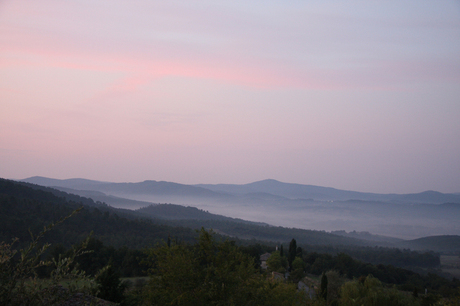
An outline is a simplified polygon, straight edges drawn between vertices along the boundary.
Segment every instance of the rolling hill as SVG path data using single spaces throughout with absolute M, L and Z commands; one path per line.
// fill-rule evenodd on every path
M 65 222 L 55 234 L 51 235 L 52 242 L 68 243 L 75 243 L 84 239 L 92 230 L 97 238 L 109 245 L 119 246 L 144 247 L 158 241 L 166 239 L 169 234 L 176 235 L 183 241 L 193 241 L 195 236 L 194 228 L 204 227 L 215 229 L 229 236 L 276 242 L 283 241 L 288 241 L 295 236 L 302 243 L 317 245 L 369 245 L 357 239 L 343 237 L 319 231 L 280 228 L 242 220 L 237 220 L 204 212 L 197 209 L 164 204 L 145 208 L 148 214 L 137 211 L 122 210 L 96 203 L 91 199 L 81 197 L 63 192 L 52 188 L 0 179 L 0 240 L 7 241 L 15 237 L 26 240 L 29 235 L 28 228 L 36 233 L 45 226 L 66 216 L 79 207 L 83 207 L 82 211 Z M 183 219 L 191 212 L 200 219 Z
M 82 179 L 73 179 L 59 180 L 40 177 L 32 177 L 20 181 L 50 187 L 62 187 L 77 190 L 97 191 L 112 195 L 126 195 L 133 194 L 167 196 L 189 197 L 206 198 L 221 198 L 226 196 L 225 194 L 194 186 L 170 182 L 149 180 L 135 183 L 120 183 L 104 182 Z
M 311 199 L 321 201 L 334 201 L 357 200 L 405 203 L 419 203 L 440 204 L 448 202 L 455 203 L 460 203 L 460 194 L 448 194 L 432 191 L 410 194 L 381 194 L 342 190 L 334 188 L 300 184 L 286 183 L 271 179 L 264 180 L 246 184 L 201 184 L 189 185 L 170 182 L 149 180 L 135 183 L 117 183 L 97 181 L 77 178 L 61 180 L 36 176 L 21 180 L 21 181 L 49 187 L 61 187 L 79 190 L 89 190 L 98 191 L 112 195 L 128 195 L 133 194 L 163 196 L 185 197 L 220 200 L 232 200 L 236 196 L 264 194 L 282 197 L 288 199 Z
M 377 235 L 394 237 L 402 239 L 414 239 L 426 236 L 460 235 L 460 196 L 456 194 L 445 194 L 431 191 L 415 194 L 379 194 L 340 190 L 332 188 L 308 185 L 284 183 L 274 180 L 267 180 L 241 185 L 224 184 L 214 185 L 188 185 L 169 182 L 147 181 L 135 183 L 115 183 L 94 181 L 82 179 L 57 180 L 40 177 L 33 177 L 22 181 L 50 186 L 86 197 L 90 197 L 114 207 L 130 209 L 138 209 L 154 203 L 169 203 L 190 206 L 218 215 L 255 222 L 267 223 L 276 226 L 313 230 L 359 232 L 367 232 Z
M 385 194 L 369 193 L 341 190 L 333 188 L 310 185 L 287 183 L 280 182 L 272 179 L 268 179 L 247 184 L 238 185 L 234 184 L 199 184 L 194 186 L 205 188 L 217 192 L 224 192 L 230 194 L 237 194 L 241 195 L 249 193 L 265 193 L 285 197 L 291 199 L 308 199 L 332 201 L 357 200 L 376 201 L 422 203 L 439 204 L 449 202 L 460 203 L 460 196 L 457 194 L 445 194 L 433 191 L 429 191 L 413 194 Z
M 447 254 L 456 255 L 460 254 L 460 236 L 456 235 L 442 235 L 440 236 L 434 236 L 424 237 L 417 239 L 399 242 L 397 246 L 401 248 L 409 248 L 413 250 L 418 250 L 422 251 L 429 250 L 435 250 L 442 253 Z

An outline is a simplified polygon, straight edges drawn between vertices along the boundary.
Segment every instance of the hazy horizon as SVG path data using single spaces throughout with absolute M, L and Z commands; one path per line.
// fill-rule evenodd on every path
M 340 189 L 333 186 L 323 186 L 311 184 L 305 184 L 294 182 L 288 182 L 279 180 L 272 178 L 267 178 L 259 180 L 247 182 L 239 183 L 219 183 L 221 182 L 213 183 L 185 183 L 174 181 L 168 181 L 160 179 L 148 179 L 140 181 L 117 181 L 99 180 L 81 177 L 58 178 L 54 177 L 46 177 L 38 175 L 34 176 L 21 178 L 5 178 L 11 180 L 20 181 L 36 177 L 39 177 L 47 179 L 66 180 L 80 180 L 78 179 L 86 180 L 102 182 L 107 183 L 139 183 L 149 181 L 166 182 L 170 183 L 174 183 L 193 186 L 200 185 L 223 185 L 227 184 L 234 185 L 242 185 L 269 180 L 277 181 L 282 183 L 293 184 L 308 185 L 313 186 L 330 188 L 337 189 L 345 191 L 351 191 L 363 193 L 367 193 L 366 191 L 356 190 Z M 418 192 L 413 193 L 422 193 L 428 191 L 432 191 L 439 192 L 441 191 L 430 189 L 429 189 Z M 392 192 L 386 193 L 375 193 L 378 194 L 399 194 Z M 460 192 L 452 192 L 449 194 L 460 194 Z M 401 194 L 409 194 L 407 193 L 399 193 Z
M 46 0 L 34 1 L 0 1 L 0 177 L 16 179 L 38 176 L 62 179 L 79 178 L 113 182 L 134 182 L 157 180 L 189 184 L 243 184 L 271 178 L 279 181 L 374 193 L 416 193 L 431 190 L 447 193 L 460 193 L 460 3 L 456 1 L 308 1 L 129 1 L 66 1 Z
M 334 190 L 328 188 L 294 185 L 272 182 L 265 182 L 243 186 L 214 186 L 204 185 L 199 188 L 180 186 L 176 184 L 155 182 L 145 183 L 105 184 L 83 181 L 58 181 L 39 178 L 31 178 L 24 181 L 35 184 L 54 187 L 62 191 L 90 198 L 113 207 L 133 210 L 153 204 L 166 203 L 195 207 L 213 213 L 229 217 L 258 222 L 264 222 L 274 226 L 278 226 L 331 231 L 339 230 L 354 231 L 366 231 L 375 234 L 408 239 L 437 235 L 460 235 L 458 219 L 460 206 L 460 195 L 425 194 L 421 195 L 391 195 L 371 194 Z

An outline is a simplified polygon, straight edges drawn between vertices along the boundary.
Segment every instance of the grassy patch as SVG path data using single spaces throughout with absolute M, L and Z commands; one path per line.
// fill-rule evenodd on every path
M 79 280 L 71 279 L 61 279 L 57 284 L 57 285 L 62 286 L 69 289 L 74 288 L 90 288 L 94 286 L 94 282 L 92 280 L 86 279 L 77 279 Z M 25 281 L 26 285 L 38 285 L 44 288 L 50 287 L 54 284 L 52 280 L 50 279 L 28 279 Z
M 460 278 L 460 258 L 459 256 L 447 255 L 441 255 L 440 260 L 441 258 L 441 267 L 442 271 L 450 274 L 457 278 Z

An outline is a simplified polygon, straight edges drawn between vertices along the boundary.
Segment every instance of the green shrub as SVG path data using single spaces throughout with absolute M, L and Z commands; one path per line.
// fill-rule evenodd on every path
M 92 284 L 90 280 L 85 277 L 84 273 L 79 271 L 74 263 L 76 257 L 85 253 L 83 243 L 81 248 L 73 250 L 72 254 L 68 257 L 55 259 L 54 257 L 51 261 L 44 261 L 40 259 L 51 244 L 46 244 L 40 245 L 40 239 L 58 224 L 59 224 L 79 211 L 75 210 L 70 216 L 61 219 L 56 224 L 52 224 L 46 227 L 36 237 L 31 233 L 31 242 L 24 249 L 16 250 L 14 247 L 18 240 L 17 238 L 10 243 L 0 242 L 0 305 L 58 305 L 70 295 L 77 291 L 89 291 Z M 37 270 L 46 266 L 53 266 L 50 279 L 44 280 L 38 278 Z M 65 279 L 67 290 L 60 290 L 62 284 Z

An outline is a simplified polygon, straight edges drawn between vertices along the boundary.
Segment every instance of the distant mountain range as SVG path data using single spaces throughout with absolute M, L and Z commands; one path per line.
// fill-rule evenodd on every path
M 317 186 L 285 183 L 270 179 L 241 185 L 229 184 L 212 185 L 208 184 L 190 185 L 151 180 L 137 183 L 117 183 L 80 179 L 61 180 L 41 177 L 32 177 L 21 181 L 43 186 L 47 186 L 102 202 L 114 207 L 134 210 L 154 204 L 163 203 L 194 207 L 215 214 L 237 219 L 270 224 L 276 226 L 329 231 L 368 232 L 376 235 L 395 237 L 402 239 L 413 239 L 427 236 L 446 235 L 460 235 L 460 195 L 429 191 L 413 194 L 382 194 L 357 192 Z
M 359 200 L 410 203 L 440 204 L 449 202 L 454 203 L 460 203 L 460 194 L 451 193 L 447 194 L 434 191 L 428 191 L 412 194 L 382 194 L 340 190 L 334 188 L 281 182 L 271 179 L 264 180 L 246 184 L 203 184 L 189 185 L 170 182 L 149 180 L 135 183 L 118 183 L 106 182 L 83 179 L 69 179 L 61 180 L 36 176 L 21 180 L 21 181 L 49 187 L 62 187 L 77 190 L 94 190 L 114 195 L 138 194 L 143 195 L 166 196 L 224 199 L 231 199 L 237 196 L 275 196 L 293 200 L 296 199 L 330 201 Z
M 136 218 L 150 218 L 168 226 L 183 228 L 213 228 L 217 233 L 241 239 L 256 239 L 261 241 L 282 242 L 288 242 L 293 236 L 301 244 L 324 246 L 381 246 L 407 248 L 418 250 L 433 250 L 447 254 L 458 253 L 460 249 L 460 235 L 441 235 L 409 240 L 398 239 L 386 236 L 370 234 L 369 232 L 347 232 L 342 230 L 329 233 L 322 231 L 272 226 L 265 223 L 247 221 L 239 218 L 230 218 L 193 207 L 169 204 L 158 204 L 154 205 L 148 202 L 142 202 L 106 195 L 98 191 L 90 191 L 80 190 L 84 197 L 72 194 L 75 190 L 60 186 L 61 191 L 51 188 L 29 183 L 13 183 L 9 181 L 0 179 L 0 196 L 6 195 L 8 200 L 13 203 L 12 196 L 21 199 L 34 199 L 38 197 L 47 201 L 57 201 L 63 205 L 69 205 L 64 201 L 69 201 L 74 207 L 80 203 L 88 207 L 98 208 L 102 211 L 108 211 L 111 215 L 118 214 L 132 220 L 122 222 L 128 222 L 130 227 L 154 226 L 141 221 L 137 224 Z M 444 209 L 453 220 L 458 221 L 459 204 L 451 203 L 439 205 L 427 204 L 411 205 L 391 204 L 389 210 L 400 207 L 404 209 L 397 212 L 407 219 L 407 209 L 421 207 L 424 214 L 424 209 L 429 209 L 428 214 L 436 218 L 446 218 L 445 214 L 435 215 Z M 103 199 L 111 199 L 121 203 L 127 201 L 133 205 L 143 205 L 143 209 L 131 210 L 115 209 L 90 198 L 99 197 Z M 370 202 L 352 200 L 340 202 L 338 206 L 325 208 L 327 210 L 339 210 L 339 214 L 343 214 L 348 209 L 346 205 L 356 206 L 358 210 L 364 209 Z M 93 211 L 93 217 L 102 218 L 94 225 L 96 229 L 103 229 L 107 239 L 117 239 L 117 243 L 129 243 L 120 241 L 107 231 L 109 225 L 104 225 L 107 221 L 100 212 Z M 57 181 L 57 183 L 74 185 L 79 184 L 85 188 L 111 183 L 80 180 Z M 374 216 L 384 213 L 378 208 L 387 209 L 386 203 L 376 202 L 372 205 Z M 50 214 L 43 208 L 34 208 L 33 214 L 45 213 L 41 218 L 49 218 Z M 4 208 L 0 207 L 3 212 L 2 218 L 8 218 L 6 211 L 17 213 L 11 205 Z M 25 217 L 34 220 L 30 211 L 23 207 L 23 217 L 19 218 L 21 223 Z M 313 206 L 308 209 L 313 211 L 324 208 L 315 208 L 318 202 L 313 201 Z M 167 235 L 164 230 L 156 226 L 155 231 L 161 230 L 162 236 Z M 262 192 L 254 192 L 247 194 L 267 196 Z M 310 203 L 310 201 L 291 200 L 295 203 Z M 35 202 L 29 202 L 38 207 L 43 204 Z M 48 180 L 49 184 L 55 184 L 56 180 Z M 143 241 L 136 238 L 136 246 Z M 81 219 L 82 221 L 92 225 L 91 221 Z M 34 194 L 31 189 L 43 192 Z M 277 202 L 280 197 L 271 195 Z M 116 226 L 116 231 L 124 230 Z M 20 226 L 23 230 L 28 227 Z M 47 194 L 54 194 L 54 198 Z M 399 226 L 408 226 L 404 223 Z M 9 233 L 7 229 L 3 234 Z

